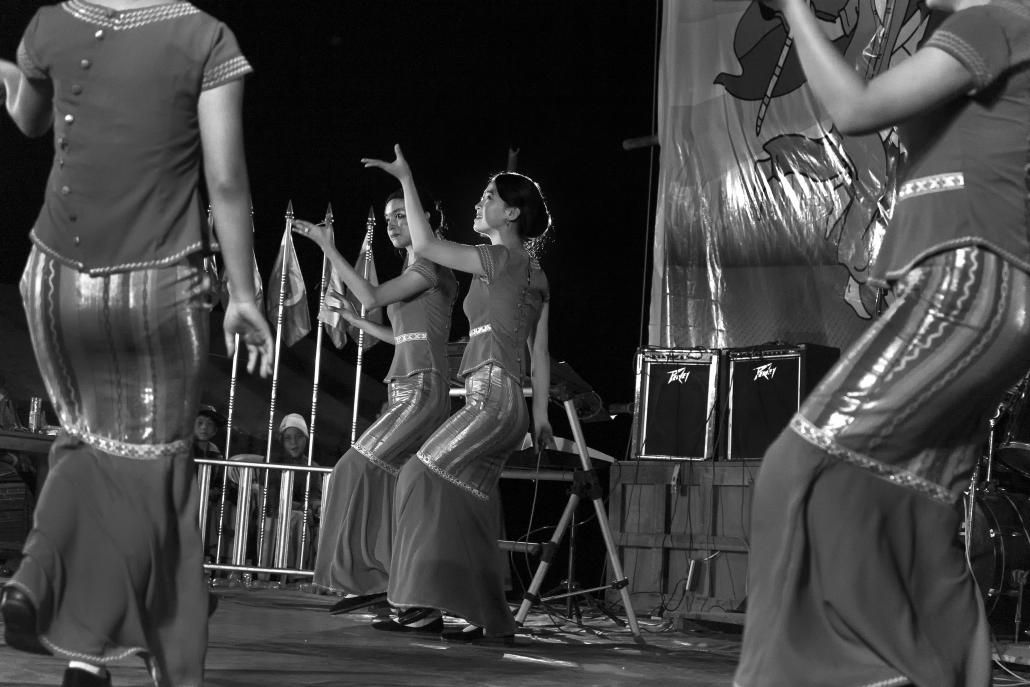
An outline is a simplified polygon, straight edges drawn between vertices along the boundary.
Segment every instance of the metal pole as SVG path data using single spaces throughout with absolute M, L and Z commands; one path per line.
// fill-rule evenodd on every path
M 274 441 L 274 422 L 278 385 L 278 378 L 282 340 L 282 330 L 284 314 L 287 265 L 285 245 L 282 249 L 283 257 L 281 265 L 277 315 L 273 373 L 268 424 L 268 436 L 266 448 L 265 463 L 270 465 L 272 448 Z M 261 564 L 260 558 L 263 551 L 265 527 L 263 525 L 267 505 L 270 471 L 266 470 L 263 481 L 258 520 L 261 525 L 258 529 L 257 554 Z M 285 224 L 283 245 L 289 237 L 294 214 L 291 200 L 288 205 L 285 215 Z
M 321 361 L 323 342 L 323 323 L 319 322 L 316 338 L 316 350 L 313 377 L 307 465 L 311 466 L 314 462 L 313 456 L 314 452 Z M 308 515 L 310 504 L 311 472 L 306 475 L 301 525 L 300 540 L 298 545 L 296 567 L 303 567 L 306 551 L 308 524 Z M 323 257 L 323 261 L 320 286 L 319 314 L 324 306 L 330 264 L 328 258 Z M 325 216 L 324 223 L 329 229 L 331 236 L 333 229 L 333 217 L 331 205 L 329 203 Z
M 238 332 L 234 337 L 234 351 L 232 361 L 226 423 L 226 439 L 224 456 L 227 460 L 230 456 L 231 439 L 234 416 L 240 341 Z M 226 506 L 226 495 L 228 483 L 228 470 L 223 465 L 221 479 L 221 489 L 219 503 L 219 511 L 216 532 L 215 563 L 217 563 L 221 556 L 224 531 L 224 521 Z
M 356 441 L 357 435 L 358 406 L 360 396 L 361 378 L 363 363 L 363 353 L 365 332 L 359 329 L 357 344 L 358 346 L 356 365 L 355 387 L 353 403 L 351 439 L 352 444 Z M 363 255 L 364 262 L 362 272 L 362 276 L 367 280 L 370 275 L 372 252 L 372 240 L 375 224 L 374 207 L 370 207 L 369 213 L 366 222 L 366 232 Z M 364 304 L 360 310 L 360 317 L 364 319 L 367 313 Z

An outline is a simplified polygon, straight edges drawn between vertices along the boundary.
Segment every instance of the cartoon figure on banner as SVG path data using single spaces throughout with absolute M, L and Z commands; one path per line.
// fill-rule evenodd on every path
M 832 127 L 824 137 L 812 138 L 799 134 L 776 135 L 761 144 L 767 156 L 755 160 L 757 171 L 773 188 L 783 184 L 789 175 L 799 175 L 827 189 L 825 238 L 837 246 L 838 262 L 849 269 L 849 279 L 842 296 L 861 318 L 868 319 L 874 314 L 875 290 L 865 284 L 868 268 L 878 250 L 885 226 L 891 214 L 896 167 L 901 155 L 893 129 L 865 136 L 843 137 Z M 814 0 L 812 6 L 828 37 L 849 61 L 862 66 L 868 79 L 914 52 L 926 31 L 928 14 L 922 0 Z M 741 66 L 741 74 L 720 73 L 714 80 L 736 99 L 758 102 L 754 131 L 759 138 L 774 100 L 799 90 L 806 82 L 790 35 L 779 16 L 763 10 L 755 1 L 742 14 L 734 36 L 734 51 Z

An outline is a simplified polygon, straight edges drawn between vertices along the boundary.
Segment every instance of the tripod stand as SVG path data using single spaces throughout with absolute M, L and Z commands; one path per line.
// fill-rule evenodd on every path
M 563 513 L 550 539 L 541 547 L 541 560 L 515 617 L 517 623 L 523 626 L 532 604 L 566 597 L 571 612 L 572 598 L 608 589 L 618 590 L 627 613 L 627 621 L 635 641 L 642 644 L 643 640 L 630 599 L 628 588 L 629 581 L 625 576 L 616 550 L 596 473 L 591 466 L 585 440 L 573 400 L 569 398 L 563 401 L 580 459 L 581 469 L 576 469 L 570 496 Z M 539 596 L 540 589 L 565 532 L 573 523 L 576 509 L 582 499 L 592 500 L 615 580 L 607 585 L 586 589 L 576 589 L 572 579 L 571 553 L 567 593 L 543 598 Z

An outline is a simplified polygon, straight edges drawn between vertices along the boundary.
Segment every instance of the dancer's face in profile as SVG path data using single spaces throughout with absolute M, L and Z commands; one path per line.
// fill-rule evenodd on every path
M 290 458 L 297 459 L 302 457 L 306 448 L 307 442 L 307 437 L 299 430 L 293 427 L 285 429 L 282 435 L 282 440 L 283 448 Z
M 405 248 L 411 244 L 411 240 L 404 203 L 403 199 L 391 199 L 386 205 L 384 213 L 387 224 L 387 232 L 389 239 L 394 247 L 400 249 Z
M 195 438 L 200 441 L 209 441 L 214 437 L 217 431 L 217 427 L 212 419 L 205 415 L 198 415 L 195 420 L 194 433 Z
M 493 229 L 499 229 L 505 226 L 507 218 L 506 212 L 508 207 L 498 194 L 495 183 L 491 181 L 484 191 L 479 201 L 475 206 L 476 213 L 473 228 L 477 233 L 484 234 Z

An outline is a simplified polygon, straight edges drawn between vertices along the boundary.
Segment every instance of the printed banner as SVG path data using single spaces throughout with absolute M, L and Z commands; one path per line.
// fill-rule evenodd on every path
M 666 0 L 664 7 L 659 86 L 659 135 L 661 154 L 648 343 L 666 347 L 744 347 L 775 341 L 815 343 L 843 348 L 856 338 L 883 305 L 882 294 L 865 283 L 893 208 L 897 164 L 901 155 L 893 129 L 862 136 L 844 136 L 837 132 L 808 89 L 791 35 L 781 16 L 745 0 Z M 867 79 L 912 54 L 928 29 L 929 15 L 919 0 L 813 0 L 812 7 L 829 38 Z

